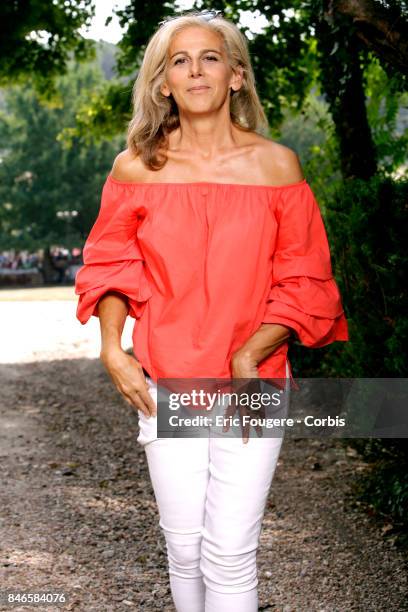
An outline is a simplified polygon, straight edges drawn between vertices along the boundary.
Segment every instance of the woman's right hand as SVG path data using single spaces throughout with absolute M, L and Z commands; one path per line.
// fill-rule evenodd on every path
M 105 368 L 108 372 L 116 387 L 127 403 L 138 410 L 141 410 L 146 417 L 156 416 L 157 412 L 157 408 L 155 402 L 149 392 L 149 388 L 143 370 L 142 365 L 132 356 L 125 352 L 121 347 L 100 352 L 100 358 Z

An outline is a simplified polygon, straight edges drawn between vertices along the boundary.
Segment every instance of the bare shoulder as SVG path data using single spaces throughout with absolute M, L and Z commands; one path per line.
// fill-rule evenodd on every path
M 304 176 L 298 154 L 291 148 L 259 135 L 258 145 L 259 157 L 259 161 L 265 180 L 270 184 L 282 185 L 300 182 L 304 179 Z
M 135 156 L 128 148 L 117 155 L 112 166 L 111 177 L 117 180 L 127 182 L 143 182 L 146 174 L 146 169 L 140 157 Z

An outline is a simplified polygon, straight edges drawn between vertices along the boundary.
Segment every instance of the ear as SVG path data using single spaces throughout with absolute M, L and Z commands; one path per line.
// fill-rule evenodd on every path
M 243 83 L 243 68 L 241 65 L 237 65 L 233 70 L 233 74 L 230 81 L 230 87 L 233 91 L 237 91 L 242 87 Z
M 164 96 L 168 97 L 172 94 L 171 93 L 165 81 L 164 81 L 160 87 L 160 91 Z

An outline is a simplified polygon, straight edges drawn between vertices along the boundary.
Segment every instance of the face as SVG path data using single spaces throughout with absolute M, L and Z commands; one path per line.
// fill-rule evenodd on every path
M 238 67 L 235 73 L 232 69 L 221 37 L 216 33 L 201 27 L 187 27 L 174 36 L 168 51 L 167 67 L 164 76 L 165 80 L 160 91 L 167 96 L 172 94 L 180 112 L 207 112 L 218 108 L 227 101 L 229 106 L 229 92 L 230 88 L 237 90 L 242 86 L 242 68 Z

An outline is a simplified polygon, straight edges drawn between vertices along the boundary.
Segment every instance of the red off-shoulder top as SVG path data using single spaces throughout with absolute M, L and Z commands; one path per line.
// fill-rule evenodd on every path
M 77 272 L 75 292 L 79 295 L 77 318 L 84 325 L 92 315 L 98 316 L 98 300 L 108 291 L 120 292 L 128 298 L 128 314 L 136 319 L 133 333 L 134 353 L 154 381 L 160 378 L 231 378 L 231 355 L 264 323 L 278 323 L 291 328 L 300 342 L 307 347 L 321 347 L 335 341 L 348 341 L 348 328 L 337 284 L 333 276 L 328 240 L 318 204 L 306 180 L 283 186 L 201 182 L 179 183 L 130 183 L 119 181 L 109 175 L 103 188 L 100 211 L 86 241 L 83 252 L 84 266 Z M 260 378 L 286 378 L 287 341 L 257 365 Z

